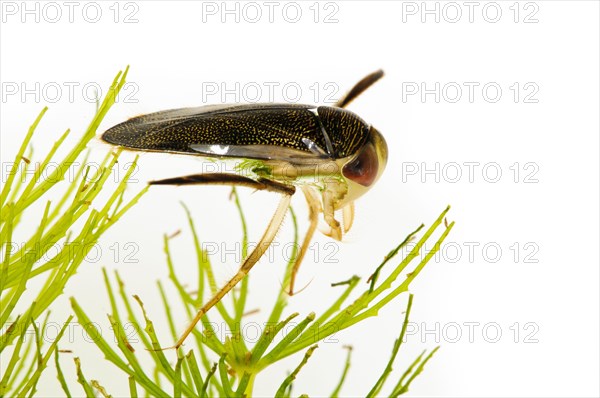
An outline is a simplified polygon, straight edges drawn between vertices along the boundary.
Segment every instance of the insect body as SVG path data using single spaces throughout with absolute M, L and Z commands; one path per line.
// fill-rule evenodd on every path
M 293 269 L 289 290 L 292 295 L 295 276 L 317 226 L 320 213 L 329 229 L 324 234 L 338 240 L 350 229 L 354 215 L 354 201 L 368 190 L 382 174 L 387 162 L 387 145 L 382 135 L 374 128 L 344 107 L 384 75 L 382 71 L 376 71 L 363 79 L 344 97 L 332 107 L 324 106 L 279 104 L 217 105 L 163 111 L 132 118 L 107 130 L 101 137 L 106 142 L 135 150 L 177 153 L 223 159 L 240 159 L 239 174 L 219 173 L 197 174 L 150 182 L 155 185 L 217 184 L 243 186 L 276 192 L 283 195 L 279 205 L 260 242 L 244 261 L 236 275 L 207 303 L 200 309 L 192 324 L 177 342 L 176 347 L 180 346 L 202 316 L 244 277 L 264 253 L 272 241 L 283 220 L 293 194 L 299 186 L 308 202 L 310 224 Z M 336 210 L 342 210 L 343 226 L 335 218 Z

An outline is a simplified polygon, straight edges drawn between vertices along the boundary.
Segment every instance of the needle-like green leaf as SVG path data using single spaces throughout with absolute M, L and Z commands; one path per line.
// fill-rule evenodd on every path
M 308 361 L 315 349 L 318 348 L 318 345 L 314 345 L 308 349 L 303 358 L 301 362 L 298 366 L 283 382 L 275 394 L 275 397 L 283 397 L 286 391 L 291 384 L 296 378 L 298 374 L 303 367 Z

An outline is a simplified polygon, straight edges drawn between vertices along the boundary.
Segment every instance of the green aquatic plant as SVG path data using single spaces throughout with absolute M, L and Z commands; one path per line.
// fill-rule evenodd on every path
M 266 368 L 291 355 L 304 354 L 297 366 L 272 394 L 277 397 L 290 397 L 293 380 L 315 352 L 320 341 L 377 315 L 379 310 L 405 292 L 427 263 L 435 254 L 454 224 L 445 224 L 446 209 L 415 243 L 405 258 L 383 277 L 384 265 L 392 261 L 399 252 L 421 232 L 423 225 L 409 235 L 385 257 L 382 263 L 376 268 L 364 290 L 349 302 L 361 279 L 357 276 L 333 285 L 345 287 L 342 293 L 332 300 L 327 310 L 318 315 L 311 311 L 297 322 L 300 313 L 284 314 L 287 304 L 286 284 L 291 276 L 294 255 L 287 265 L 283 284 L 273 302 L 266 325 L 259 339 L 252 345 L 245 341 L 243 334 L 247 299 L 250 292 L 251 274 L 243 280 L 241 289 L 227 297 L 228 303 L 222 301 L 201 320 L 201 328 L 197 328 L 185 346 L 176 351 L 162 349 L 172 345 L 178 338 L 172 313 L 176 305 L 182 306 L 191 320 L 196 310 L 217 289 L 210 257 L 202 248 L 190 213 L 184 205 L 196 253 L 198 277 L 196 290 L 191 294 L 176 274 L 174 262 L 169 249 L 169 237 L 164 235 L 164 250 L 171 283 L 177 294 L 176 300 L 166 293 L 162 282 L 157 282 L 167 319 L 167 324 L 171 337 L 170 341 L 159 341 L 155 325 L 147 314 L 141 297 L 128 295 L 124 282 L 115 270 L 113 282 L 105 270 L 104 279 L 112 311 L 108 317 L 117 343 L 113 344 L 95 331 L 97 321 L 88 316 L 75 298 L 70 298 L 73 310 L 81 326 L 86 329 L 105 358 L 119 368 L 129 380 L 130 394 L 135 397 L 138 386 L 151 396 L 210 396 L 251 397 L 256 376 Z M 392 356 L 386 366 L 382 366 L 382 375 L 364 395 L 370 397 L 379 396 L 391 373 L 393 364 L 405 334 L 413 298 L 410 294 L 400 336 L 393 345 Z M 437 348 L 426 354 L 421 354 L 401 376 L 388 395 L 397 396 L 406 392 L 412 382 L 435 352 Z M 123 324 L 134 325 L 145 353 L 150 353 L 152 364 L 145 363 L 138 354 L 139 349 L 127 339 Z M 242 231 L 241 245 L 245 256 L 248 243 L 245 218 L 235 189 L 233 195 L 241 219 Z M 218 312 L 232 334 L 221 341 L 212 321 Z M 419 259 L 419 252 L 441 225 L 442 231 L 437 238 L 433 249 Z M 338 396 L 349 367 L 350 350 L 342 376 L 337 385 L 332 385 L 332 396 Z M 290 208 L 290 214 L 293 221 L 296 247 L 298 240 L 296 217 Z M 399 282 L 395 282 L 410 266 L 410 272 Z M 281 332 L 288 325 L 294 325 L 284 336 Z
M 98 196 L 106 188 L 105 184 L 121 152 L 109 153 L 98 167 L 90 168 L 86 146 L 95 137 L 99 125 L 114 102 L 125 81 L 127 71 L 118 74 L 87 129 L 61 160 L 57 155 L 71 131 L 64 132 L 39 163 L 33 163 L 32 139 L 48 108 L 43 109 L 27 132 L 7 174 L 2 176 L 2 187 L 0 191 L 0 239 L 2 251 L 0 274 L 0 353 L 1 359 L 0 396 L 19 396 L 30 395 L 36 391 L 36 384 L 52 355 L 57 353 L 58 338 L 43 352 L 43 338 L 48 316 L 40 324 L 39 320 L 49 309 L 54 300 L 61 295 L 67 283 L 106 230 L 116 223 L 146 190 L 144 189 L 131 199 L 125 201 L 125 187 L 134 168 L 133 166 L 105 200 Z M 37 228 L 33 230 L 19 230 L 24 216 L 37 213 L 41 208 L 43 212 Z M 26 331 L 33 327 L 36 337 L 24 344 Z M 76 173 L 67 173 L 73 164 L 82 164 Z M 60 331 L 58 337 L 64 333 L 70 317 Z M 53 201 L 48 198 L 52 195 L 59 197 Z M 42 287 L 31 291 L 31 285 Z
M 0 235 L 3 249 L 0 279 L 1 296 L 0 375 L 0 396 L 31 396 L 38 392 L 38 381 L 46 368 L 54 367 L 58 383 L 66 396 L 110 396 L 114 380 L 95 380 L 93 365 L 75 357 L 75 374 L 64 373 L 61 364 L 67 357 L 59 347 L 61 335 L 74 316 L 92 339 L 94 350 L 115 368 L 116 377 L 128 382 L 130 396 L 249 397 L 253 395 L 255 383 L 262 371 L 291 356 L 297 356 L 297 364 L 272 393 L 275 397 L 291 397 L 294 380 L 307 362 L 319 360 L 318 343 L 329 337 L 377 315 L 382 308 L 407 293 L 407 305 L 398 339 L 392 345 L 392 354 L 388 361 L 372 365 L 381 367 L 381 376 L 360 394 L 370 397 L 385 395 L 394 397 L 405 393 L 438 348 L 418 356 L 403 374 L 395 375 L 392 370 L 405 335 L 413 299 L 407 292 L 411 283 L 435 254 L 455 223 L 446 223 L 447 207 L 426 231 L 422 224 L 387 254 L 378 266 L 373 266 L 371 275 L 362 289 L 358 275 L 333 285 L 332 299 L 324 312 L 286 313 L 289 298 L 286 292 L 297 251 L 282 268 L 284 273 L 282 286 L 273 298 L 266 326 L 256 342 L 246 341 L 243 334 L 248 297 L 253 294 L 251 274 L 230 294 L 205 315 L 184 346 L 176 350 L 163 350 L 177 340 L 175 309 L 179 306 L 191 320 L 197 310 L 218 288 L 210 256 L 204 251 L 189 210 L 184 207 L 197 264 L 197 279 L 193 288 L 179 279 L 170 249 L 171 236 L 164 235 L 163 242 L 170 287 L 157 280 L 156 289 L 162 300 L 167 322 L 155 325 L 149 316 L 142 297 L 127 293 L 126 283 L 117 272 L 102 272 L 111 313 L 107 316 L 113 334 L 110 338 L 98 333 L 96 327 L 99 315 L 86 312 L 76 297 L 69 298 L 73 313 L 50 345 L 45 348 L 43 337 L 52 303 L 81 264 L 90 247 L 145 193 L 145 188 L 126 202 L 124 195 L 133 167 L 99 206 L 99 193 L 111 189 L 104 185 L 121 152 L 109 153 L 91 179 L 91 168 L 86 168 L 86 145 L 96 134 L 98 126 L 125 82 L 126 72 L 117 76 L 90 125 L 80 140 L 65 156 L 52 179 L 40 179 L 36 172 L 27 184 L 23 176 L 32 152 L 25 154 L 34 132 L 46 110 L 42 111 L 27 134 L 1 191 Z M 13 250 L 12 240 L 22 216 L 37 207 L 43 209 L 42 221 L 23 246 L 26 250 Z M 234 188 L 232 196 L 240 218 L 242 258 L 248 253 L 247 225 L 238 195 Z M 341 377 L 331 385 L 332 397 L 339 397 L 350 368 L 352 350 L 348 348 L 345 362 L 340 365 Z M 69 182 L 64 180 L 64 170 L 77 158 L 83 158 L 79 179 Z M 233 334 L 219 340 L 212 321 L 219 316 Z M 51 161 L 67 135 L 68 130 L 57 142 L 41 164 L 42 169 Z M 42 261 L 45 247 L 58 244 L 64 248 L 51 259 Z M 63 187 L 64 192 L 55 203 L 43 200 L 54 186 Z M 294 237 L 294 248 L 298 248 L 299 235 L 295 212 L 290 208 Z M 30 291 L 29 280 L 46 277 L 38 291 Z M 171 338 L 166 341 L 159 340 L 157 328 L 166 329 Z M 135 328 L 137 343 L 128 339 L 131 324 Z M 404 258 L 396 260 L 403 247 L 409 252 Z M 33 329 L 34 339 L 25 339 L 27 329 Z M 422 256 L 420 251 L 427 247 L 434 247 Z

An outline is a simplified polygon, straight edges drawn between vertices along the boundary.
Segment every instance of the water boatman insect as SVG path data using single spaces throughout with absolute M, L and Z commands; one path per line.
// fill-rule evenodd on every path
M 322 214 L 326 225 L 325 234 L 338 241 L 351 228 L 354 216 L 354 202 L 374 185 L 385 169 L 388 154 L 386 142 L 380 132 L 345 107 L 384 75 L 382 70 L 367 75 L 333 106 L 326 106 L 270 103 L 264 104 L 247 104 L 213 105 L 162 111 L 132 118 L 107 130 L 101 138 L 108 143 L 134 150 L 164 152 L 212 158 L 241 160 L 239 173 L 212 173 L 196 174 L 149 182 L 153 185 L 207 185 L 212 184 L 241 186 L 278 193 L 282 198 L 259 243 L 242 263 L 237 273 L 207 302 L 199 309 L 191 324 L 174 345 L 179 348 L 204 314 L 217 303 L 240 281 L 244 278 L 269 247 L 283 221 L 293 195 L 298 188 L 302 190 L 309 207 L 309 227 L 292 269 L 289 291 L 293 295 L 295 277 Z M 335 213 L 338 209 L 342 212 L 343 224 L 336 220 Z

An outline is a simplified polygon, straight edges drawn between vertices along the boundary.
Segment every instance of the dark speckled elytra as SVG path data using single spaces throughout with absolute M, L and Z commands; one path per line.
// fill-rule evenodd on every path
M 369 133 L 369 126 L 359 117 L 350 111 L 337 107 L 285 104 L 246 104 L 242 105 L 209 106 L 169 110 L 135 117 L 113 127 L 104 133 L 102 137 L 106 142 L 134 149 L 199 154 L 192 146 L 205 145 L 243 146 L 257 145 L 282 147 L 312 153 L 306 143 L 308 139 L 327 152 L 328 146 L 326 134 L 331 142 L 330 156 L 336 160 L 355 153 L 365 142 Z

